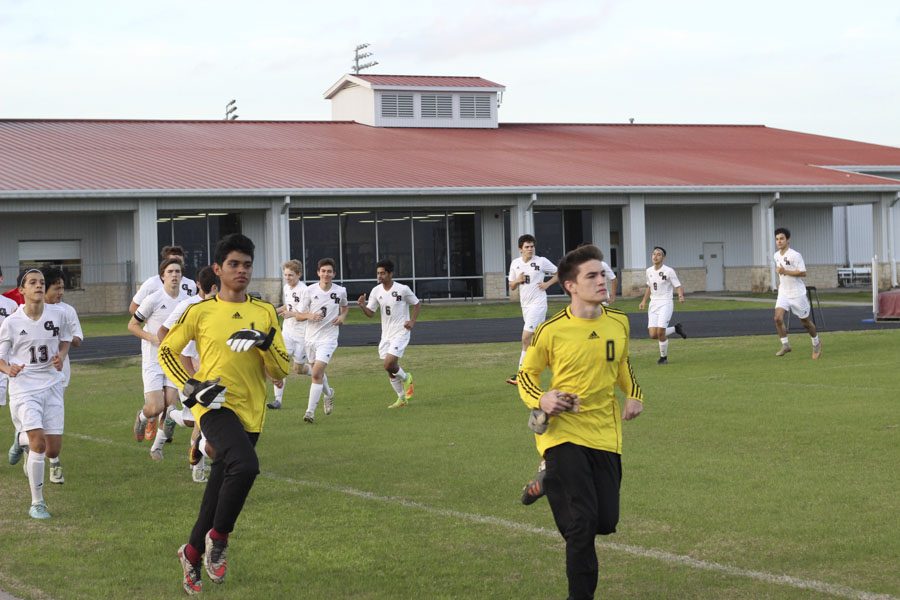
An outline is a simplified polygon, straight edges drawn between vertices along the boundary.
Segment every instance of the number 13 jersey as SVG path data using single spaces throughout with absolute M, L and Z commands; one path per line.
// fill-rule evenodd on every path
M 23 307 L 5 319 L 0 327 L 0 357 L 10 364 L 19 364 L 24 366 L 17 376 L 9 378 L 9 392 L 11 397 L 38 392 L 49 388 L 63 381 L 63 372 L 57 371 L 52 362 L 53 357 L 59 354 L 60 342 L 72 342 L 71 325 L 64 310 L 54 305 L 45 304 L 43 314 L 35 321 L 26 315 Z

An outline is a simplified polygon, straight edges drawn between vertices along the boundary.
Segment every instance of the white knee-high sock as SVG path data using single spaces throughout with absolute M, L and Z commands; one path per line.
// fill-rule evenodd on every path
M 43 502 L 43 484 L 45 469 L 45 453 L 30 452 L 28 457 L 27 464 L 27 473 L 32 499 L 32 504 Z
M 398 366 L 398 370 L 395 374 L 394 377 L 398 378 L 401 382 L 405 381 L 407 374 L 403 369 L 403 368 Z
M 307 413 L 308 412 L 315 413 L 317 407 L 320 399 L 323 392 L 324 384 L 312 383 L 310 387 Z
M 161 427 L 157 429 L 155 438 L 151 447 L 151 451 L 162 448 L 166 441 L 167 437 L 165 433 L 164 428 Z
M 667 340 L 665 341 L 661 341 L 659 342 L 659 346 L 660 356 L 663 357 L 667 357 L 667 352 L 669 341 Z
M 19 445 L 25 448 L 29 448 L 29 440 L 27 432 L 19 432 L 18 439 Z
M 401 379 L 396 375 L 390 377 L 390 384 L 393 389 L 399 396 L 404 394 L 403 379 Z
M 274 386 L 274 397 L 276 401 L 280 403 L 283 397 L 286 384 L 286 379 L 281 386 L 282 387 Z
M 333 393 L 333 389 L 330 387 L 327 375 L 323 374 L 323 391 L 329 394 Z
M 667 337 L 667 338 L 672 335 L 675 334 L 675 328 L 672 326 L 670 326 L 665 329 L 665 333 Z

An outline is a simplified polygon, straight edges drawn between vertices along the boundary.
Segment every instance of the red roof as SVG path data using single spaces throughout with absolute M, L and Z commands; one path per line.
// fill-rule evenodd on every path
M 178 190 L 297 190 L 464 188 L 507 188 L 524 189 L 581 186 L 608 188 L 798 186 L 900 189 L 900 184 L 882 178 L 838 171 L 816 165 L 900 165 L 900 149 L 758 126 L 519 124 L 503 124 L 497 129 L 378 128 L 347 122 L 31 120 L 0 120 L 0 194 L 8 197 L 31 192 L 67 192 L 102 193 L 110 191 Z
M 504 88 L 504 86 L 479 77 L 467 76 L 424 76 L 364 74 L 353 74 L 353 76 L 366 81 L 374 85 L 427 87 L 461 87 L 484 88 Z

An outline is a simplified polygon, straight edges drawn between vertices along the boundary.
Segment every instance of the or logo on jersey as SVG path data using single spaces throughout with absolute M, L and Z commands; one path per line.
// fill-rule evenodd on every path
M 292 295 L 294 302 L 300 302 L 300 300 L 297 294 L 295 293 L 292 294 Z
M 529 265 L 535 270 L 540 270 L 537 264 L 533 262 Z
M 52 335 L 57 338 L 59 334 L 59 327 L 55 327 L 53 321 L 52 320 L 44 322 L 44 329 L 48 331 L 53 331 Z
M 233 319 L 241 319 L 242 317 L 239 312 L 235 312 L 232 316 Z
M 391 292 L 391 296 L 395 298 L 395 300 L 399 302 L 402 299 L 400 294 L 396 291 Z
M 789 265 L 791 264 L 789 260 L 788 259 L 784 259 L 784 263 L 785 265 Z
M 5 316 L 9 316 L 6 309 L 4 308 L 0 308 L 0 316 L 7 317 Z
M 592 331 L 590 335 L 588 337 L 589 340 L 594 339 L 599 339 L 599 337 L 597 333 L 593 331 Z
M 182 283 L 182 288 L 189 296 L 192 295 L 192 291 L 188 284 L 184 283 Z
M 329 296 L 333 301 L 334 299 L 335 304 L 337 304 L 339 303 L 339 299 L 337 294 L 336 292 L 332 292 Z
M 667 276 L 664 274 L 660 274 L 660 279 L 663 280 L 667 280 Z

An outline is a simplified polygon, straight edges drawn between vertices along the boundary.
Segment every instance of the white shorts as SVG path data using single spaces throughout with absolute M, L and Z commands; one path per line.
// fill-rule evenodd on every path
M 674 310 L 674 302 L 662 300 L 658 301 L 651 300 L 649 305 L 648 314 L 648 328 L 667 328 Z
M 329 363 L 338 346 L 337 340 L 324 340 L 322 341 L 307 342 L 306 347 L 306 355 L 310 364 L 313 364 L 317 361 L 325 363 Z
M 307 354 L 305 338 L 303 337 L 294 337 L 289 334 L 284 334 L 283 337 L 286 349 L 288 353 L 292 358 L 295 363 L 302 364 L 307 364 Z
M 37 392 L 22 394 L 10 399 L 10 412 L 15 431 L 19 432 L 43 429 L 45 434 L 56 435 L 62 435 L 64 428 L 64 415 L 63 388 L 60 383 L 48 388 Z
M 540 324 L 546 319 L 547 305 L 536 305 L 538 306 L 522 307 L 524 324 L 524 331 L 532 332 L 533 333 Z
M 786 298 L 778 297 L 776 303 L 776 308 L 780 308 L 786 311 L 790 311 L 800 319 L 805 319 L 809 317 L 811 309 L 807 296 L 806 295 L 793 298 Z
M 145 393 L 162 390 L 166 386 L 177 390 L 179 388 L 165 376 L 158 362 L 153 363 L 147 363 L 143 364 L 142 369 L 143 384 Z
M 408 330 L 405 334 L 401 334 L 391 338 L 382 338 L 379 344 L 378 350 L 380 359 L 384 360 L 388 353 L 399 358 L 403 356 L 405 349 L 409 343 L 410 339 L 410 333 Z

